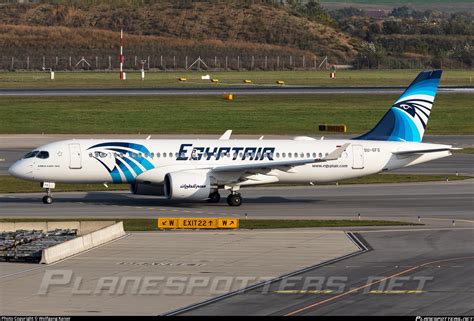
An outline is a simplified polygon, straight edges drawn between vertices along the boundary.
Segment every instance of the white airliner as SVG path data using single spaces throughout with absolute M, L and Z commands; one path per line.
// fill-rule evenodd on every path
M 435 70 L 421 72 L 373 129 L 364 135 L 352 139 L 318 140 L 308 137 L 297 137 L 292 140 L 244 140 L 230 139 L 230 130 L 216 140 L 199 140 L 177 139 L 173 140 L 135 139 L 66 140 L 47 144 L 37 148 L 12 165 L 9 170 L 10 174 L 18 178 L 41 182 L 47 193 L 43 198 L 45 205 L 53 202 L 51 191 L 57 182 L 66 183 L 129 183 L 133 194 L 166 196 L 169 200 L 182 200 L 220 202 L 219 189 L 230 191 L 227 202 L 230 206 L 239 206 L 243 202 L 239 191 L 241 187 L 273 183 L 297 183 L 316 184 L 353 178 L 401 168 L 445 157 L 451 155 L 452 146 L 446 145 L 421 143 L 442 72 Z

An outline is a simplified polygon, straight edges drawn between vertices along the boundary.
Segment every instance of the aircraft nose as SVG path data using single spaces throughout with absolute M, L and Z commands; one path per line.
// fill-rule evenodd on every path
M 8 172 L 11 175 L 18 178 L 24 179 L 28 178 L 28 171 L 24 163 L 20 161 L 18 161 L 9 167 Z

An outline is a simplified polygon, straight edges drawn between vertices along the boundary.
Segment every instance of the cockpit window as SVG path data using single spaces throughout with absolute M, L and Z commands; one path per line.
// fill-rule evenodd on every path
M 28 153 L 22 158 L 32 158 L 36 156 L 39 152 L 40 151 L 33 151 Z
M 45 151 L 40 151 L 37 155 L 36 157 L 41 159 L 45 159 L 49 158 L 49 152 Z

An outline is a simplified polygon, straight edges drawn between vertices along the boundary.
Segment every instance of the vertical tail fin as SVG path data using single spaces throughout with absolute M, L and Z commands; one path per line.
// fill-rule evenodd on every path
M 388 111 L 374 128 L 365 134 L 353 139 L 362 140 L 404 141 L 411 142 L 421 142 L 428 120 L 434 100 L 442 72 L 441 70 L 435 70 L 421 72 Z

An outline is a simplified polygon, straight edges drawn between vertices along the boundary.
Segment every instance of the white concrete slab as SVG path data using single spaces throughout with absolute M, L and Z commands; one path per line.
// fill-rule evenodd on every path
M 75 314 L 122 315 L 130 314 L 147 315 L 159 314 L 222 294 L 222 291 L 210 291 L 218 278 L 231 277 L 247 277 L 249 285 L 266 278 L 274 277 L 357 251 L 357 247 L 343 232 L 312 229 L 294 229 L 289 230 L 184 231 L 145 233 L 134 233 L 129 236 L 66 260 L 47 266 L 37 266 L 28 264 L 0 263 L 0 314 L 62 314 L 71 315 Z M 41 283 L 47 273 L 63 273 L 59 276 L 70 275 L 70 283 L 50 287 L 45 295 L 41 295 Z M 193 289 L 186 281 L 188 277 L 198 277 L 206 286 L 196 288 L 190 293 L 172 294 L 163 292 L 177 290 L 177 285 L 183 285 L 188 290 Z M 105 291 L 94 292 L 100 285 L 101 280 L 107 281 L 103 278 L 119 277 L 112 293 Z M 134 291 L 132 282 L 120 293 L 119 288 L 120 282 L 124 282 L 123 276 L 138 279 L 139 291 Z M 174 287 L 166 287 L 165 282 L 177 277 L 186 278 L 176 283 Z M 243 279 L 233 281 L 231 291 L 243 287 Z M 144 287 L 146 276 L 149 282 L 155 282 L 156 286 Z M 161 293 L 145 294 L 143 290 L 156 291 Z M 93 292 L 88 294 L 78 294 L 77 291 Z

